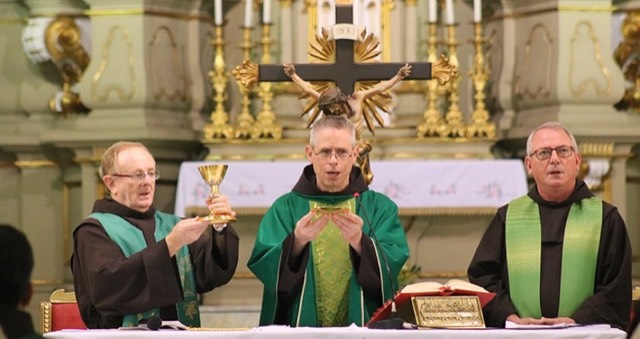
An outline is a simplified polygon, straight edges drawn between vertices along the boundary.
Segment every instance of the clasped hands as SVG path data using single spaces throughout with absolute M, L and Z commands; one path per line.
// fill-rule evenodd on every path
M 355 249 L 357 253 L 360 253 L 360 243 L 362 236 L 362 232 L 363 220 L 357 215 L 346 209 L 342 209 L 332 212 L 319 208 L 311 210 L 297 222 L 294 232 L 295 239 L 301 245 L 305 245 L 317 237 L 327 225 L 330 220 L 334 223 L 339 230 L 343 238 Z
M 568 324 L 575 324 L 576 322 L 571 318 L 567 317 L 547 318 L 543 317 L 539 319 L 527 317 L 521 318 L 516 314 L 512 314 L 505 320 L 521 325 L 545 325 Z
M 207 221 L 202 220 L 197 217 L 184 219 L 182 220 L 175 225 L 172 231 L 166 238 L 167 245 L 169 249 L 170 255 L 175 254 L 182 246 L 190 244 L 196 241 L 205 231 L 210 224 L 212 227 L 221 226 L 222 225 L 211 224 Z M 206 203 L 209 210 L 213 213 L 224 214 L 228 214 L 235 217 L 236 213 L 232 210 L 227 197 L 224 194 L 217 197 L 207 199 Z

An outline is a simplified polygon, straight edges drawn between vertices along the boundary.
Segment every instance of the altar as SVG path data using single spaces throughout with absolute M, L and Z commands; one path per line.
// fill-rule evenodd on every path
M 514 198 L 526 194 L 527 188 L 526 174 L 522 161 L 518 160 L 405 160 L 383 161 L 371 161 L 371 167 L 375 176 L 369 188 L 384 193 L 398 205 L 401 214 L 423 215 L 455 210 L 468 211 L 482 210 L 491 213 Z M 309 163 L 302 161 L 226 161 L 228 168 L 226 176 L 220 186 L 220 191 L 228 197 L 233 208 L 241 214 L 261 214 L 281 195 L 291 191 L 301 174 L 303 168 Z M 205 201 L 210 189 L 200 176 L 197 167 L 216 162 L 183 162 L 180 168 L 175 204 L 175 213 L 186 217 L 205 207 Z
M 476 330 L 460 329 L 396 330 L 374 330 L 354 326 L 337 328 L 291 328 L 283 326 L 275 326 L 259 327 L 248 329 L 218 329 L 186 331 L 164 330 L 157 331 L 115 330 L 70 330 L 45 333 L 44 338 L 59 339 L 104 338 L 210 338 L 237 339 L 251 338 L 270 339 L 296 339 L 300 338 L 315 339 L 331 338 L 336 339 L 386 339 L 390 338 L 405 339 L 421 338 L 456 339 L 506 338 L 529 339 L 541 338 L 550 339 L 622 339 L 626 337 L 626 332 L 600 325 L 559 329 L 480 329 Z

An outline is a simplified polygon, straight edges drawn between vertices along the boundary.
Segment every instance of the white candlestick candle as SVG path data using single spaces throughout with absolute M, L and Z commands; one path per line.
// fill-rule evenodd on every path
M 221 26 L 223 21 L 222 16 L 223 18 L 222 11 L 222 0 L 214 0 L 214 23 L 219 26 L 220 24 Z
M 452 25 L 453 23 L 454 25 L 454 15 L 453 0 L 446 0 L 446 6 L 445 10 L 446 14 L 446 24 Z
M 437 22 L 437 7 L 436 0 L 429 0 L 428 7 L 428 20 L 430 23 L 434 23 Z
M 269 0 L 264 0 L 263 3 L 263 23 L 266 24 L 270 24 L 271 22 L 271 1 Z
M 253 0 L 246 0 L 244 27 L 253 27 L 252 22 L 253 4 Z
M 481 22 L 482 18 L 482 5 L 481 0 L 474 0 L 474 22 L 478 23 Z

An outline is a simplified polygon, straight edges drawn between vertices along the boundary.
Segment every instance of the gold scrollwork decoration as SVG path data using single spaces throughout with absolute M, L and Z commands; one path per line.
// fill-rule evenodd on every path
M 443 85 L 447 83 L 453 78 L 457 77 L 458 75 L 456 66 L 450 63 L 448 58 L 443 55 L 441 55 L 439 59 L 434 63 L 432 64 L 432 68 L 431 72 L 432 74 L 432 78 L 437 79 L 440 85 Z
M 46 29 L 45 34 L 45 45 L 50 55 L 52 60 L 59 70 L 62 76 L 63 82 L 62 91 L 49 100 L 49 106 L 50 110 L 59 114 L 63 117 L 67 117 L 69 114 L 86 113 L 90 111 L 82 102 L 78 94 L 72 90 L 72 86 L 79 82 L 90 60 L 89 56 L 82 45 L 80 28 L 76 23 L 74 17 L 64 16 L 60 16 L 53 20 Z
M 640 112 L 640 10 L 635 10 L 628 13 L 622 23 L 622 30 L 623 41 L 619 44 L 614 52 L 614 58 L 616 62 L 621 68 L 623 72 L 624 78 L 627 83 L 626 89 L 623 98 L 615 105 L 618 110 L 631 110 L 636 112 Z
M 251 88 L 257 82 L 259 74 L 259 65 L 252 63 L 250 59 L 245 59 L 241 65 L 236 66 L 232 72 L 237 81 L 247 88 Z

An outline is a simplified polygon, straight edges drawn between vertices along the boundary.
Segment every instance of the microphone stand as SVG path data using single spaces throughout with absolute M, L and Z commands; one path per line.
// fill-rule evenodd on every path
M 395 299 L 395 295 L 392 299 L 391 309 L 391 313 L 387 319 L 381 320 L 378 321 L 369 325 L 368 328 L 373 329 L 405 329 L 404 323 L 405 325 L 405 320 L 397 316 Z
M 396 288 L 389 264 L 385 253 L 381 246 L 376 234 L 369 220 L 364 205 L 360 202 L 360 193 L 354 193 L 355 198 L 363 212 L 364 220 L 371 232 L 373 239 L 376 244 L 376 247 L 380 249 L 381 257 L 388 275 L 390 286 L 392 290 L 391 303 L 391 313 L 387 319 L 381 320 L 378 321 L 369 325 L 368 328 L 373 329 L 404 329 L 405 320 L 396 315 L 397 313 L 395 299 Z

